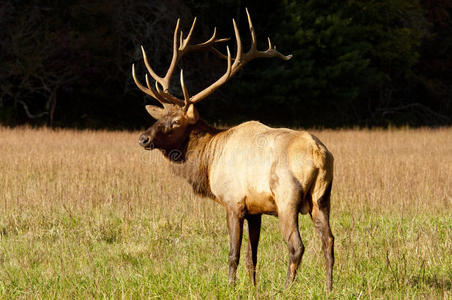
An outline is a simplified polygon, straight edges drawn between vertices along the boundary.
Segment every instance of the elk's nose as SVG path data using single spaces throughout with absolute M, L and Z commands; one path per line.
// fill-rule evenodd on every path
M 150 140 L 149 136 L 145 135 L 147 134 L 142 134 L 139 138 L 139 144 L 143 147 L 145 147 L 149 145 L 150 144 Z

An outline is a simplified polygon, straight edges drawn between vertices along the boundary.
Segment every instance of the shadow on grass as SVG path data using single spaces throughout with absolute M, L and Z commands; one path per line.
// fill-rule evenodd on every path
M 412 277 L 409 281 L 409 284 L 413 286 L 413 287 L 417 287 L 423 284 L 435 289 L 439 290 L 448 291 L 452 290 L 452 280 L 449 278 L 443 277 L 439 277 L 436 275 L 432 275 L 434 276 L 416 276 Z

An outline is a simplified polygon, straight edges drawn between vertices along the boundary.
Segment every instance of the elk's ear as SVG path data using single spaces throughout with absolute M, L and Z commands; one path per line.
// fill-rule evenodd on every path
M 146 105 L 145 107 L 147 111 L 153 118 L 157 120 L 164 116 L 165 114 L 165 110 L 157 106 L 151 105 Z
M 193 104 L 190 104 L 187 110 L 186 115 L 186 116 L 188 120 L 189 124 L 195 124 L 199 119 L 199 114 Z

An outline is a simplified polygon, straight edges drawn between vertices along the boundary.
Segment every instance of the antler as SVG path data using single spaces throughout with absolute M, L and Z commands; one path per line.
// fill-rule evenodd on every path
M 237 46 L 237 54 L 231 67 L 230 64 L 231 59 L 229 49 L 227 49 L 228 55 L 226 56 L 216 49 L 212 47 L 210 49 L 220 57 L 228 60 L 228 67 L 226 73 L 214 83 L 189 99 L 185 98 L 185 108 L 190 104 L 197 103 L 212 93 L 218 88 L 225 83 L 247 63 L 256 58 L 267 58 L 276 57 L 286 60 L 292 59 L 292 55 L 284 55 L 276 50 L 276 46 L 272 46 L 270 39 L 268 37 L 268 49 L 264 51 L 257 50 L 257 44 L 256 35 L 247 7 L 246 11 L 251 37 L 251 45 L 250 49 L 247 53 L 243 53 L 241 40 L 239 31 L 235 21 L 233 18 L 233 24 Z M 183 84 L 183 78 L 181 78 L 181 84 Z
M 173 39 L 173 57 L 166 75 L 163 77 L 158 76 L 153 70 L 150 65 L 143 47 L 141 47 L 145 65 L 149 73 L 155 81 L 155 89 L 151 87 L 147 75 L 145 76 L 147 87 L 145 87 L 136 79 L 134 65 L 132 65 L 132 72 L 133 78 L 136 84 L 142 91 L 156 99 L 166 107 L 169 104 L 175 104 L 181 106 L 186 110 L 190 104 L 197 103 L 211 94 L 217 89 L 224 84 L 247 63 L 256 58 L 266 58 L 277 57 L 286 60 L 292 59 L 292 55 L 284 55 L 276 50 L 276 46 L 272 46 L 270 39 L 268 37 L 268 49 L 264 51 L 257 50 L 256 34 L 247 8 L 246 10 L 251 37 L 251 45 L 250 49 L 247 53 L 243 53 L 240 35 L 235 21 L 233 18 L 233 24 L 237 46 L 237 52 L 233 65 L 229 49 L 227 46 L 227 56 L 223 54 L 212 46 L 216 43 L 228 41 L 228 38 L 216 39 L 216 27 L 214 30 L 212 37 L 204 43 L 193 45 L 189 44 L 195 24 L 197 19 L 195 18 L 188 34 L 186 38 L 182 38 L 184 33 L 180 32 L 179 47 L 178 42 L 180 19 L 178 19 Z M 181 85 L 184 96 L 184 101 L 168 93 L 169 87 L 171 77 L 177 64 L 183 55 L 187 52 L 202 49 L 208 49 L 212 51 L 217 55 L 227 60 L 227 69 L 224 75 L 208 87 L 191 97 L 190 97 L 183 78 L 183 70 L 181 70 L 180 77 Z M 160 89 L 159 85 L 162 87 L 163 91 Z
M 132 75 L 136 85 L 141 90 L 159 101 L 165 107 L 169 104 L 176 104 L 180 106 L 184 106 L 185 102 L 169 93 L 169 87 L 172 75 L 177 64 L 185 53 L 191 51 L 210 48 L 216 43 L 228 41 L 228 38 L 218 39 L 216 36 L 216 27 L 210 39 L 202 43 L 193 45 L 189 44 L 190 42 L 197 18 L 195 17 L 186 39 L 183 37 L 183 33 L 180 29 L 180 19 L 177 20 L 176 26 L 173 37 L 173 53 L 171 62 L 164 78 L 156 74 L 150 65 L 145 51 L 143 45 L 141 48 L 144 62 L 147 69 L 152 78 L 155 80 L 155 90 L 150 84 L 147 73 L 145 77 L 147 87 L 143 86 L 136 77 L 134 63 L 132 66 Z M 179 44 L 178 41 L 178 35 L 179 37 Z
M 267 58 L 276 57 L 280 58 L 284 60 L 290 60 L 292 57 L 292 55 L 284 55 L 276 50 L 276 45 L 272 45 L 271 41 L 269 37 L 267 37 L 268 42 L 268 46 L 267 50 L 263 51 L 257 50 L 257 46 L 256 35 L 251 19 L 250 15 L 246 7 L 246 12 L 250 31 L 251 35 L 251 46 L 249 51 L 244 54 L 242 50 L 242 45 L 240 35 L 235 21 L 233 18 L 233 24 L 237 45 L 237 54 L 232 67 L 232 72 L 231 76 L 235 74 L 239 70 L 248 62 L 256 58 Z M 221 52 L 214 48 L 211 48 L 211 51 L 221 58 L 227 59 L 227 56 L 223 55 Z

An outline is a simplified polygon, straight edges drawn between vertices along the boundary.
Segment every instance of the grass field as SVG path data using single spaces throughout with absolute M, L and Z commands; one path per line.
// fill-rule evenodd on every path
M 210 200 L 195 197 L 184 180 L 172 177 L 160 153 L 143 151 L 137 143 L 139 133 L 0 128 L 0 298 L 189 298 L 324 298 L 324 262 L 319 242 L 309 216 L 300 216 L 300 230 L 306 249 L 295 284 L 287 290 L 283 289 L 289 255 L 278 229 L 277 218 L 264 216 L 258 259 L 257 288 L 252 287 L 245 268 L 246 236 L 242 248 L 242 256 L 236 288 L 228 287 L 227 279 L 228 236 L 223 208 Z M 335 178 L 332 196 L 332 228 L 336 238 L 335 287 L 329 297 L 337 299 L 373 299 L 452 298 L 452 128 L 431 130 L 427 129 L 316 131 L 316 135 L 325 143 L 335 156 Z

